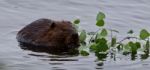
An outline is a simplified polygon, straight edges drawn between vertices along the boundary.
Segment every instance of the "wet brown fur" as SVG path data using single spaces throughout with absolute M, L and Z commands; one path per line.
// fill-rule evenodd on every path
M 44 19 L 39 19 L 26 26 L 18 32 L 17 37 L 18 42 L 25 44 L 29 44 L 33 46 L 37 46 L 35 48 L 39 47 L 44 49 L 44 47 L 46 47 L 45 50 L 50 52 L 51 51 L 59 52 L 60 50 L 60 52 L 67 51 L 70 49 L 74 49 L 79 47 L 79 40 L 78 33 L 77 33 L 75 28 L 73 26 L 71 22 L 67 21 L 56 21 L 48 19 L 42 18 Z

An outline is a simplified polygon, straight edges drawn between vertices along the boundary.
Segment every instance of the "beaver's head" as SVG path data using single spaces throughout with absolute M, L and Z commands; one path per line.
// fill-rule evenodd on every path
M 66 43 L 68 48 L 78 48 L 80 46 L 79 41 L 79 37 L 77 33 L 73 33 L 71 34 L 66 38 L 65 43 Z
M 79 46 L 79 37 L 78 33 L 75 28 L 72 24 L 71 22 L 67 21 L 52 21 L 50 25 L 51 26 L 49 32 L 49 36 L 52 37 L 48 39 L 52 39 L 49 41 L 52 41 L 58 44 L 60 44 L 60 46 L 64 45 L 66 47 L 70 49 L 73 48 L 78 48 Z

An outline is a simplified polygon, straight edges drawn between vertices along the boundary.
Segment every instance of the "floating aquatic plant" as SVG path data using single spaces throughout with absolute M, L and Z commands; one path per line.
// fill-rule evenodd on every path
M 80 21 L 81 20 L 77 19 L 73 22 L 77 29 L 77 30 L 81 30 L 79 31 L 80 41 L 82 49 L 79 49 L 81 55 L 86 56 L 87 56 L 91 53 L 89 52 L 94 52 L 96 57 L 100 60 L 102 60 L 106 58 L 109 53 L 110 56 L 110 52 L 113 56 L 114 54 L 115 56 L 116 52 L 120 52 L 121 51 L 123 55 L 127 55 L 131 54 L 131 60 L 135 60 L 135 55 L 137 55 L 137 52 L 143 52 L 143 54 L 141 54 L 141 59 L 145 59 L 148 58 L 150 49 L 150 41 L 149 43 L 150 33 L 145 29 L 141 29 L 140 33 L 139 31 L 139 36 L 130 36 L 130 35 L 126 37 L 119 41 L 117 37 L 115 36 L 113 36 L 113 32 L 118 33 L 119 33 L 119 30 L 110 29 L 104 28 L 105 22 L 106 21 L 104 21 L 106 17 L 104 13 L 102 12 L 98 12 L 96 19 L 96 26 L 98 26 L 99 30 L 95 32 L 91 32 L 89 33 L 84 30 L 78 29 L 80 27 L 78 27 L 80 23 Z M 134 34 L 134 31 L 132 30 L 130 30 L 126 33 L 129 34 Z M 85 49 L 86 47 L 86 50 L 83 50 Z M 110 34 L 110 38 L 109 36 Z M 84 46 L 84 49 L 83 48 Z M 90 50 L 87 50 L 88 49 Z

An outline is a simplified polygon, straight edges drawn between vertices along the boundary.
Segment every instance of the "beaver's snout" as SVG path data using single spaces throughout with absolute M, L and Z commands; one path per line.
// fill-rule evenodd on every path
M 79 37 L 78 33 L 74 33 L 72 34 L 68 37 L 66 41 L 68 49 L 69 48 L 78 48 L 80 46 L 79 41 Z

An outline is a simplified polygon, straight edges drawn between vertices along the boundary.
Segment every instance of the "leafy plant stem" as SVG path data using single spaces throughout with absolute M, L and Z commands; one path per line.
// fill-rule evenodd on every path
M 92 35 L 89 41 L 89 45 L 90 44 L 95 35 L 99 34 L 98 33 L 99 30 L 100 32 L 100 27 L 95 33 L 97 34 Z
M 118 42 L 116 43 L 121 43 L 126 40 L 129 39 L 134 39 L 138 40 L 136 39 L 141 40 L 140 38 L 134 37 L 128 37 L 130 36 L 124 38 Z M 145 41 L 146 41 L 146 40 L 145 39 Z

